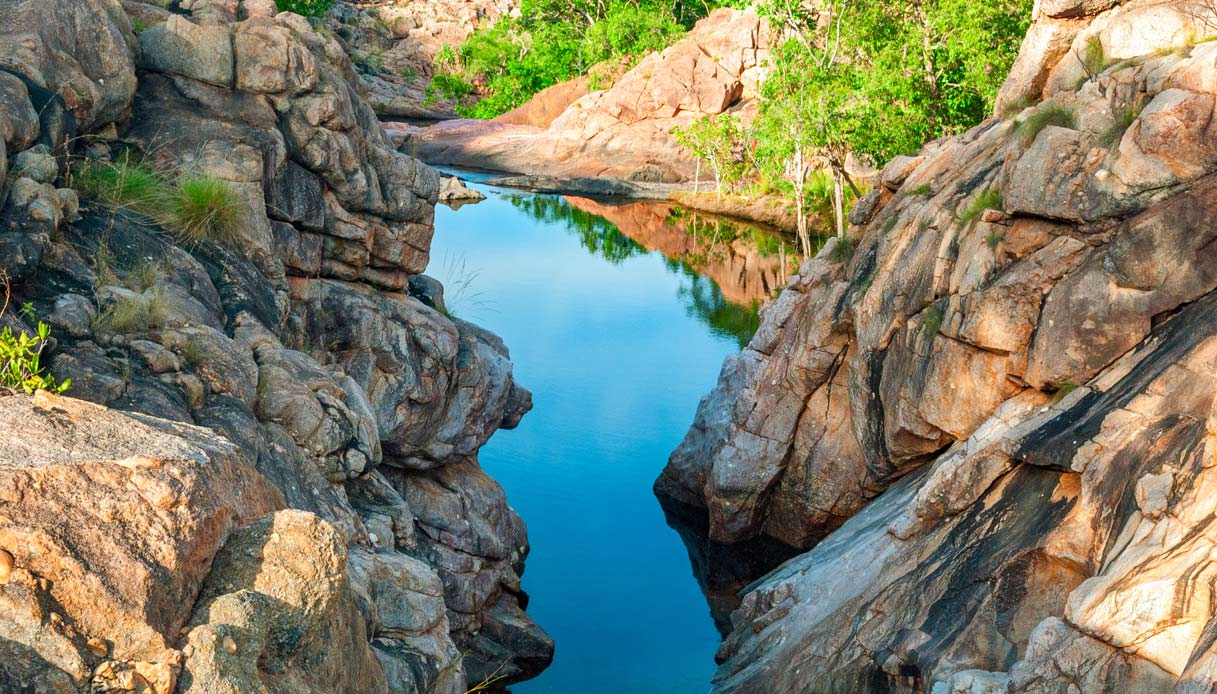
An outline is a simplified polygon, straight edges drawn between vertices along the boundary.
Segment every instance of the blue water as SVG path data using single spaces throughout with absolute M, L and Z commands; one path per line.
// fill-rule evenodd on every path
M 713 385 L 724 357 L 738 349 L 741 336 L 711 324 L 716 320 L 691 297 L 710 295 L 713 304 L 717 290 L 680 265 L 613 235 L 611 225 L 571 221 L 559 197 L 536 197 L 476 185 L 489 199 L 456 211 L 438 208 L 430 273 L 447 285 L 451 312 L 500 334 L 512 352 L 516 378 L 533 392 L 535 406 L 517 430 L 498 432 L 481 451 L 482 466 L 505 487 L 509 500 L 527 522 L 532 548 L 523 583 L 532 600 L 527 611 L 557 642 L 554 664 L 537 679 L 510 687 L 517 694 L 707 693 L 719 640 L 705 600 L 693 578 L 686 548 L 667 524 L 650 487 L 692 420 L 699 400 Z

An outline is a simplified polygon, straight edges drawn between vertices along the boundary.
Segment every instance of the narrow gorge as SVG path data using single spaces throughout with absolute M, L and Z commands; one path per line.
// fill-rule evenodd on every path
M 675 694 L 1214 692 L 1217 679 L 1217 43 L 1217 1 L 1204 0 L 1037 0 L 993 63 L 959 80 L 994 81 L 981 117 L 893 158 L 826 145 L 807 165 L 801 139 L 786 166 L 765 168 L 765 130 L 800 13 L 838 42 L 852 3 L 671 6 L 667 25 L 646 24 L 643 3 L 611 3 L 595 11 L 626 16 L 605 41 L 639 41 L 647 50 L 607 59 L 581 43 L 578 75 L 510 94 L 495 90 L 543 40 L 516 36 L 538 11 L 576 14 L 579 6 L 494 0 L 291 0 L 236 0 L 0 0 L 0 465 L 0 694 L 618 693 Z M 489 73 L 460 72 L 495 35 L 518 53 Z M 900 5 L 914 16 L 947 4 L 981 25 L 987 4 L 954 1 Z M 974 108 L 945 77 L 928 112 Z M 908 127 L 914 97 L 858 130 Z M 826 121 L 781 126 L 786 135 L 866 112 L 845 98 Z M 697 151 L 696 128 L 718 123 L 735 138 Z M 496 118 L 468 117 L 475 98 L 517 103 Z M 805 46 L 832 66 L 832 42 Z M 823 90 L 801 106 L 828 110 Z

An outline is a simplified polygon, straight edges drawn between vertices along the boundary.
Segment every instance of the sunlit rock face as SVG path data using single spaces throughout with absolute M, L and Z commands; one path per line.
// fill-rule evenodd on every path
M 733 617 L 715 686 L 721 692 L 890 691 L 1212 691 L 1211 551 L 1217 536 L 1207 479 L 1212 466 L 1217 269 L 1208 250 L 1217 232 L 1217 162 L 1212 147 L 1214 48 L 1193 38 L 1211 33 L 1215 10 L 1204 2 L 1043 3 L 999 101 L 1000 117 L 888 164 L 875 190 L 854 211 L 848 236 L 803 265 L 779 298 L 763 311 L 761 328 L 747 349 L 732 357 L 655 487 L 661 498 L 703 508 L 711 540 L 741 543 L 764 535 L 810 551 L 754 585 Z M 1072 56 L 1097 40 L 1108 66 L 1088 78 Z M 1069 115 L 1036 130 L 1019 124 L 1051 109 Z M 989 210 L 974 204 L 988 190 L 1002 194 Z
M 527 615 L 520 577 L 529 548 L 524 523 L 477 461 L 478 450 L 497 429 L 514 427 L 531 407 L 531 393 L 515 382 L 507 349 L 495 335 L 447 315 L 438 283 L 426 278 L 439 176 L 386 140 L 342 41 L 266 0 L 208 0 L 170 4 L 107 0 L 0 1 L 0 306 L 0 325 L 32 334 L 39 319 L 54 331 L 42 363 L 56 378 L 73 380 L 68 396 L 0 394 L 0 605 L 0 691 L 70 692 L 418 692 L 457 694 L 493 675 L 504 685 L 537 675 L 553 658 L 553 642 Z M 106 162 L 155 171 L 160 186 L 199 176 L 226 193 L 208 203 L 231 218 L 231 238 L 186 238 L 172 217 L 83 195 L 78 166 L 107 167 Z
M 455 120 L 424 128 L 401 128 L 407 149 L 434 163 L 522 173 L 572 177 L 606 176 L 645 181 L 693 181 L 697 171 L 696 161 L 671 137 L 673 127 L 685 127 L 702 117 L 732 110 L 747 117 L 755 113 L 758 84 L 766 69 L 771 38 L 769 26 L 753 9 L 719 8 L 703 19 L 683 38 L 664 50 L 648 55 L 605 90 L 588 92 L 578 86 L 539 93 L 534 103 L 500 121 Z

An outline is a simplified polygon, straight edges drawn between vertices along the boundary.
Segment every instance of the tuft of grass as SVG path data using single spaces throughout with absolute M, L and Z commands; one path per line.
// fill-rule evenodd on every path
M 1073 383 L 1064 383 L 1054 392 L 1051 402 L 1052 404 L 1056 404 L 1060 402 L 1070 393 L 1079 387 Z
M 990 250 L 996 253 L 997 250 L 1004 238 L 1004 234 L 1000 231 L 994 228 L 986 237 L 986 243 Z
M 1115 122 L 1101 134 L 1097 144 L 1101 147 L 1106 148 L 1110 148 L 1117 145 L 1122 139 L 1124 134 L 1140 114 L 1140 109 L 1130 107 L 1121 110 L 1117 115 Z
M 92 326 L 94 332 L 112 334 L 140 334 L 148 332 L 161 326 L 167 318 L 167 301 L 158 291 L 151 294 L 117 300 L 100 313 L 94 320 Z
M 237 224 L 239 220 L 242 201 L 237 193 L 228 182 L 213 176 L 193 175 L 181 180 L 173 192 L 168 215 L 180 239 L 189 243 L 210 241 L 232 246 L 237 240 Z
M 229 182 L 213 176 L 198 174 L 171 176 L 162 173 L 143 162 L 134 162 L 126 155 L 111 162 L 88 161 L 73 167 L 71 184 L 82 196 L 151 217 L 183 243 L 192 244 L 208 241 L 234 246 L 239 241 L 237 228 L 244 202 Z
M 931 305 L 925 312 L 921 328 L 921 332 L 922 336 L 928 339 L 932 339 L 937 333 L 944 319 L 944 312 L 938 305 Z
M 927 183 L 924 183 L 910 190 L 909 194 L 913 196 L 928 197 L 933 195 L 933 190 L 931 185 Z
M 1091 35 L 1087 40 L 1082 53 L 1078 58 L 1089 79 L 1099 75 L 1107 65 L 1107 61 L 1101 39 L 1098 35 Z
M 167 192 L 165 181 L 149 166 L 141 162 L 133 162 L 125 156 L 112 162 L 88 161 L 74 167 L 72 173 L 72 186 L 83 196 L 117 207 L 128 208 L 140 213 L 152 215 L 163 210 Z
M 834 247 L 831 256 L 832 262 L 843 264 L 848 263 L 852 257 L 854 250 L 854 244 L 846 238 L 838 238 L 838 242 Z
M 1000 210 L 1003 206 L 1003 198 L 1000 190 L 994 187 L 988 187 L 974 198 L 972 200 L 964 211 L 959 217 L 960 221 L 967 222 L 973 221 L 979 218 L 986 210 L 993 209 Z
M 1076 115 L 1073 110 L 1056 104 L 1049 104 L 1041 108 L 1019 123 L 1016 131 L 1020 136 L 1024 146 L 1030 146 L 1045 128 L 1052 126 L 1075 129 L 1077 124 Z
M 1025 96 L 1011 101 L 1003 105 L 1002 109 L 998 115 L 1003 121 L 1014 117 L 1018 115 L 1027 108 L 1037 103 L 1035 99 Z

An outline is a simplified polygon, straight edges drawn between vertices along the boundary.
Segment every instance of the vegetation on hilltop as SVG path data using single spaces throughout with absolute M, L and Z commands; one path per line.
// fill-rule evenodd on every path
M 523 104 L 541 89 L 587 73 L 596 78 L 595 66 L 604 65 L 619 69 L 628 68 L 647 53 L 667 47 L 721 2 L 685 0 L 524 0 L 519 18 L 506 17 L 491 26 L 477 30 L 456 49 L 445 47 L 435 59 L 436 72 L 429 90 L 430 97 L 452 100 L 461 116 L 490 119 Z

